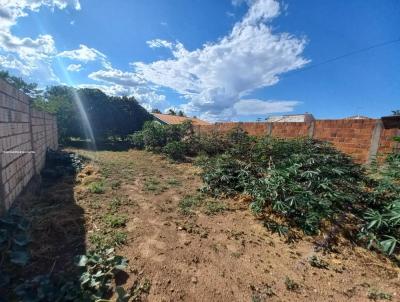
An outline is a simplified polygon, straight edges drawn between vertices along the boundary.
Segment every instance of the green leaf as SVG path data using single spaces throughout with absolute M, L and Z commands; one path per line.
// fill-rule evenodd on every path
M 11 262 L 18 265 L 25 266 L 28 262 L 30 260 L 30 256 L 28 252 L 24 251 L 13 251 L 12 253 L 11 251 L 10 258 Z
M 81 256 L 77 256 L 76 265 L 79 267 L 85 267 L 87 265 L 88 261 L 88 257 L 85 255 L 79 255 Z
M 391 255 L 393 252 L 398 242 L 397 239 L 391 236 L 384 236 L 389 239 L 387 239 L 380 242 L 380 246 L 382 247 L 383 251 L 389 255 Z
M 127 268 L 128 264 L 128 260 L 124 258 L 121 258 L 120 261 L 120 263 L 114 266 L 115 269 L 120 270 L 125 270 Z

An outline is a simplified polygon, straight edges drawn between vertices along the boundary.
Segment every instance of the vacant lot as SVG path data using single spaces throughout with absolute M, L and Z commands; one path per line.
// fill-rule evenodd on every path
M 129 274 L 117 280 L 127 289 L 136 289 L 138 300 L 159 301 L 365 301 L 369 299 L 391 299 L 398 302 L 400 291 L 399 270 L 385 258 L 343 240 L 335 253 L 324 254 L 314 251 L 313 237 L 303 237 L 295 242 L 288 243 L 276 234 L 271 234 L 248 210 L 247 200 L 214 200 L 198 192 L 202 185 L 197 168 L 190 164 L 175 164 L 159 156 L 143 151 L 112 152 L 108 151 L 95 152 L 73 150 L 89 160 L 75 182 L 68 178 L 40 189 L 37 195 L 27 194 L 21 198 L 21 207 L 26 209 L 38 195 L 48 203 L 43 211 L 43 219 L 34 221 L 34 259 L 39 266 L 32 265 L 32 273 L 63 270 L 69 267 L 73 255 L 97 246 L 112 245 L 117 246 L 117 253 L 129 259 Z M 48 246 L 42 242 L 43 238 L 56 243 Z

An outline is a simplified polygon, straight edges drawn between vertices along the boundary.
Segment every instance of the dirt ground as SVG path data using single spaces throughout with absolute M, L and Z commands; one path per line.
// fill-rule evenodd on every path
M 342 244 L 337 253 L 323 254 L 314 250 L 313 238 L 305 237 L 294 243 L 287 243 L 284 238 L 270 232 L 251 214 L 245 201 L 228 199 L 222 200 L 213 200 L 197 192 L 202 184 L 198 174 L 200 170 L 191 164 L 175 164 L 159 156 L 143 151 L 133 151 L 113 152 L 109 151 L 93 152 L 74 150 L 91 161 L 78 176 L 78 183 L 72 187 L 74 200 L 82 215 L 84 223 L 84 244 L 88 250 L 96 244 L 109 240 L 118 245 L 117 253 L 129 259 L 130 269 L 123 286 L 128 289 L 136 285 L 138 280 L 148 280 L 151 285 L 148 293 L 142 299 L 149 301 L 369 301 L 373 299 L 390 299 L 400 301 L 400 270 L 383 257 L 359 247 Z

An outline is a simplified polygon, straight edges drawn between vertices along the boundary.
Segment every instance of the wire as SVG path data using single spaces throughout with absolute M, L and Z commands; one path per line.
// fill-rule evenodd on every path
M 356 50 L 336 57 L 308 66 L 298 70 L 293 71 L 290 73 L 285 75 L 284 77 L 287 77 L 297 73 L 309 70 L 319 66 L 327 64 L 353 55 L 369 51 L 373 49 L 374 49 L 386 46 L 392 44 L 400 42 L 400 38 L 399 38 L 392 40 L 372 45 L 368 47 Z

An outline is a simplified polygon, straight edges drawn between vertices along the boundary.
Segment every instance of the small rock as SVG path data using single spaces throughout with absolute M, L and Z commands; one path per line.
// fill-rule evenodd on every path
M 190 240 L 187 241 L 186 242 L 185 240 L 184 245 L 188 246 L 191 242 Z
M 192 283 L 196 284 L 198 281 L 199 280 L 195 277 L 192 277 L 191 280 Z

